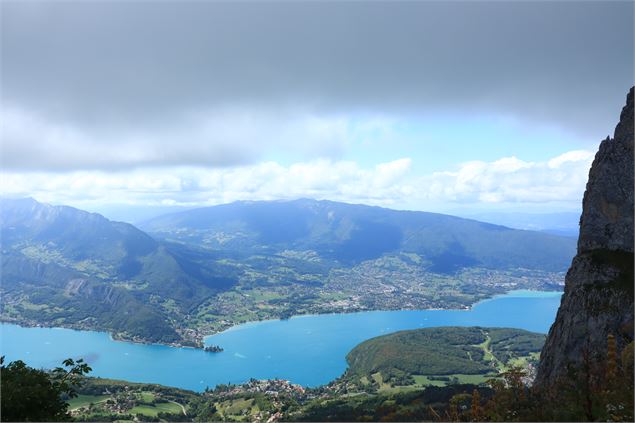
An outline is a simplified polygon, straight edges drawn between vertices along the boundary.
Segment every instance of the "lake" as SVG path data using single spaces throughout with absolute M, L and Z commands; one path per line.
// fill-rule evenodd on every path
M 199 391 L 223 383 L 241 383 L 250 379 L 281 378 L 306 386 L 322 385 L 341 375 L 346 369 L 345 355 L 356 345 L 369 338 L 400 330 L 439 326 L 484 326 L 520 328 L 545 334 L 553 323 L 560 302 L 561 292 L 514 291 L 478 303 L 470 310 L 378 311 L 356 313 L 300 316 L 281 321 L 275 320 L 243 324 L 207 338 L 205 343 L 222 346 L 224 353 L 207 353 L 201 350 L 115 341 L 107 333 L 56 328 L 26 328 L 10 324 L 0 324 L 0 351 L 7 361 L 19 359 L 34 367 L 50 368 L 59 366 L 63 359 L 83 357 L 93 369 L 90 375 L 139 382 L 156 383 Z

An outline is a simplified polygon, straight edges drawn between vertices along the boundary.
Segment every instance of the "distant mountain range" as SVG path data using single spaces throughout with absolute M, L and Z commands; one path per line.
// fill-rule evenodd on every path
M 142 223 L 138 226 L 157 237 L 202 245 L 214 249 L 277 253 L 287 250 L 311 250 L 323 257 L 350 264 L 377 258 L 387 253 L 406 252 L 421 255 L 431 262 L 430 271 L 442 273 L 453 272 L 464 267 L 479 266 L 498 269 L 513 267 L 558 271 L 566 269 L 575 251 L 575 241 L 564 237 L 524 230 L 516 230 L 501 226 L 441 214 L 413 211 L 400 211 L 383 208 L 315 200 L 301 199 L 292 201 L 254 202 L 239 202 L 164 215 Z
M 518 230 L 440 214 L 389 210 L 383 208 L 313 200 L 234 203 L 164 215 L 142 223 L 140 228 L 70 207 L 45 205 L 32 199 L 2 199 L 0 225 L 2 240 L 2 319 L 27 324 L 40 324 L 112 331 L 118 337 L 142 341 L 200 345 L 203 334 L 217 331 L 242 321 L 313 312 L 351 311 L 382 308 L 457 307 L 505 290 L 515 272 L 537 272 L 551 282 L 551 273 L 566 270 L 575 251 L 575 239 L 529 231 Z M 532 280 L 523 274 L 515 281 L 525 288 Z

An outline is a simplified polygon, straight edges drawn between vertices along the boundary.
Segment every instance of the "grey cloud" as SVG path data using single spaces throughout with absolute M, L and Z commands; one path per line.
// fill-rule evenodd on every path
M 266 112 L 253 113 L 236 110 L 201 113 L 148 126 L 138 125 L 97 130 L 62 124 L 31 115 L 26 112 L 5 107 L 3 112 L 1 164 L 5 169 L 24 170 L 52 170 L 56 171 L 102 169 L 112 170 L 148 166 L 231 166 L 253 162 L 265 156 L 269 150 L 285 151 L 297 158 L 310 157 L 337 157 L 347 142 L 347 135 L 350 131 L 349 120 L 319 118 L 285 113 L 273 114 Z
M 596 141 L 610 132 L 628 87 L 633 83 L 633 2 L 296 2 L 133 2 L 129 1 L 67 2 L 3 1 L 2 6 L 2 104 L 75 128 L 90 137 L 107 132 L 119 135 L 140 132 L 159 134 L 172 122 L 184 122 L 189 114 L 237 107 L 274 113 L 279 109 L 322 114 L 361 112 L 415 115 L 441 109 L 470 113 L 474 111 L 513 114 L 525 119 L 556 123 Z M 253 158 L 232 152 L 230 162 L 248 161 Z

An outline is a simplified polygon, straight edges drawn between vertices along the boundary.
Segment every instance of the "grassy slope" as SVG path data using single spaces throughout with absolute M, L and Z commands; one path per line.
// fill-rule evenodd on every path
M 74 410 L 79 408 L 88 406 L 92 403 L 94 404 L 99 402 L 104 401 L 111 397 L 110 395 L 78 395 L 78 397 L 72 398 L 67 401 L 69 405 L 69 410 Z

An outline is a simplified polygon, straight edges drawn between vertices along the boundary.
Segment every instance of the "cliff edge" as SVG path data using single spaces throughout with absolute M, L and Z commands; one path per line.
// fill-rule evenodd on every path
M 564 293 L 556 319 L 550 330 L 542 352 L 535 386 L 549 386 L 566 374 L 568 365 L 580 366 L 585 356 L 592 360 L 600 360 L 607 355 L 607 338 L 610 333 L 616 337 L 618 352 L 633 340 L 634 295 L 633 264 L 633 236 L 634 204 L 633 199 L 634 169 L 633 102 L 634 90 L 631 88 L 613 136 L 602 141 L 591 168 L 583 202 L 577 253 L 566 276 Z

